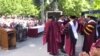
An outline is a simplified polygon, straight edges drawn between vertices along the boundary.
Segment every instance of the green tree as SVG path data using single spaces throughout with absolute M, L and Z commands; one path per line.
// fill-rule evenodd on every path
M 34 5 L 32 0 L 24 0 L 20 1 L 23 3 L 21 3 L 23 8 L 22 11 L 22 13 L 20 14 L 27 15 L 38 15 L 39 11 L 37 7 Z
M 87 1 L 85 0 L 58 0 L 59 4 L 59 9 L 63 11 L 65 13 L 63 14 L 70 15 L 75 15 L 79 16 L 80 15 L 82 11 L 88 10 L 90 7 Z
M 96 10 L 100 10 L 100 0 L 94 0 L 93 5 L 93 9 Z
M 14 15 L 12 14 L 17 15 L 36 15 L 36 17 L 39 13 L 39 9 L 37 9 L 37 8 L 34 4 L 34 0 L 0 0 L 0 14 L 7 15 Z
M 100 0 L 92 0 L 92 3 L 91 0 L 88 0 L 88 2 L 90 5 L 90 10 L 100 10 Z M 92 14 L 92 15 L 100 18 L 100 13 L 98 14 Z

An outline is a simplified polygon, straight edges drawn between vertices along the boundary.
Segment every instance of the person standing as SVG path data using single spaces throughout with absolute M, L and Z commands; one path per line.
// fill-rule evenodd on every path
M 48 50 L 49 54 L 54 55 L 58 55 L 59 51 L 58 53 L 59 46 L 58 43 L 62 41 L 61 40 L 60 37 L 61 39 L 60 35 L 57 24 L 56 20 L 55 22 L 55 17 L 51 16 L 47 18 L 49 19 L 48 20 L 45 25 L 44 33 L 43 40 L 43 44 L 46 44 L 47 42 L 47 52 Z
M 79 24 L 78 31 L 82 36 L 84 33 L 83 28 L 85 24 L 86 23 L 85 18 L 86 17 L 82 16 L 78 19 L 78 26 Z
M 90 50 L 90 48 L 93 42 L 94 43 L 96 40 L 96 36 L 97 38 L 96 33 L 97 35 L 96 30 L 96 18 L 92 16 L 88 16 L 87 19 L 88 19 L 88 23 L 86 23 L 83 30 L 84 32 L 84 38 L 85 36 L 83 46 L 83 51 L 87 52 L 88 54 Z
M 70 20 L 68 24 L 66 25 L 66 29 L 64 30 L 66 34 L 65 45 L 65 49 L 66 53 L 70 56 L 75 56 L 75 47 L 78 37 L 78 31 L 77 33 L 78 27 L 78 22 L 76 20 L 76 16 L 70 16 L 69 20 Z
M 64 15 L 60 15 L 58 22 L 58 27 L 60 31 L 61 37 L 61 43 L 59 43 L 59 48 L 61 52 L 65 53 L 64 46 L 65 42 L 65 38 L 64 29 L 65 26 L 63 25 L 66 23 L 64 19 L 65 16 Z

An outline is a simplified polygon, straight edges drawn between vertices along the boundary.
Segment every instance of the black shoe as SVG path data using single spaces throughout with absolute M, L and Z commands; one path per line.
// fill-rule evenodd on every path
M 48 54 L 55 56 L 59 54 L 50 53 Z
M 61 49 L 61 51 L 62 53 L 66 53 L 64 49 Z

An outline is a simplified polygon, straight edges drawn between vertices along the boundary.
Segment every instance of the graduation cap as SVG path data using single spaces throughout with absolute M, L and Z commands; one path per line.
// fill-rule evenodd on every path
M 97 17 L 89 15 L 87 17 L 93 20 L 97 21 Z
M 59 18 L 64 16 L 65 15 L 60 15 Z
M 55 19 L 55 17 L 53 16 L 49 16 L 48 19 L 56 20 Z
M 70 16 L 71 19 L 76 19 L 78 17 L 74 16 Z
M 89 17 L 93 20 L 97 21 L 97 18 L 93 16 Z
M 98 39 L 95 44 L 96 49 L 97 48 L 100 48 L 100 39 Z

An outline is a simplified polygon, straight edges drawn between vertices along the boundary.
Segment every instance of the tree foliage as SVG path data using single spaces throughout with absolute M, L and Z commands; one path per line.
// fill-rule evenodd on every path
M 59 4 L 59 9 L 63 11 L 65 13 L 63 14 L 71 15 L 75 15 L 79 16 L 82 11 L 88 10 L 90 6 L 89 5 L 87 1 L 85 0 L 58 0 Z
M 96 10 L 100 10 L 100 0 L 94 0 L 93 5 L 93 9 Z
M 5 15 L 13 15 L 11 14 L 20 15 L 38 15 L 39 11 L 35 5 L 34 4 L 34 0 L 0 0 L 0 14 Z
M 88 0 L 88 2 L 90 5 L 90 10 L 100 10 L 100 0 Z M 100 13 L 96 14 L 91 14 L 93 15 L 99 18 L 100 18 Z M 91 1 L 92 1 L 92 2 L 91 3 Z
M 14 15 L 12 14 L 17 15 L 34 15 L 38 16 L 40 13 L 41 7 L 40 9 L 41 4 L 40 0 L 0 0 L 0 14 L 3 15 Z M 64 14 L 67 15 L 75 15 L 79 16 L 82 11 L 86 11 L 91 9 L 92 10 L 99 10 L 100 8 L 100 0 L 93 0 L 93 4 L 91 6 L 90 1 L 91 0 L 56 0 L 58 1 L 58 5 L 60 10 L 63 11 Z M 48 9 L 52 9 L 52 6 L 55 6 L 51 4 L 53 3 L 49 4 L 47 4 L 47 1 L 49 0 L 44 0 L 45 5 L 44 3 L 45 9 L 45 10 Z

